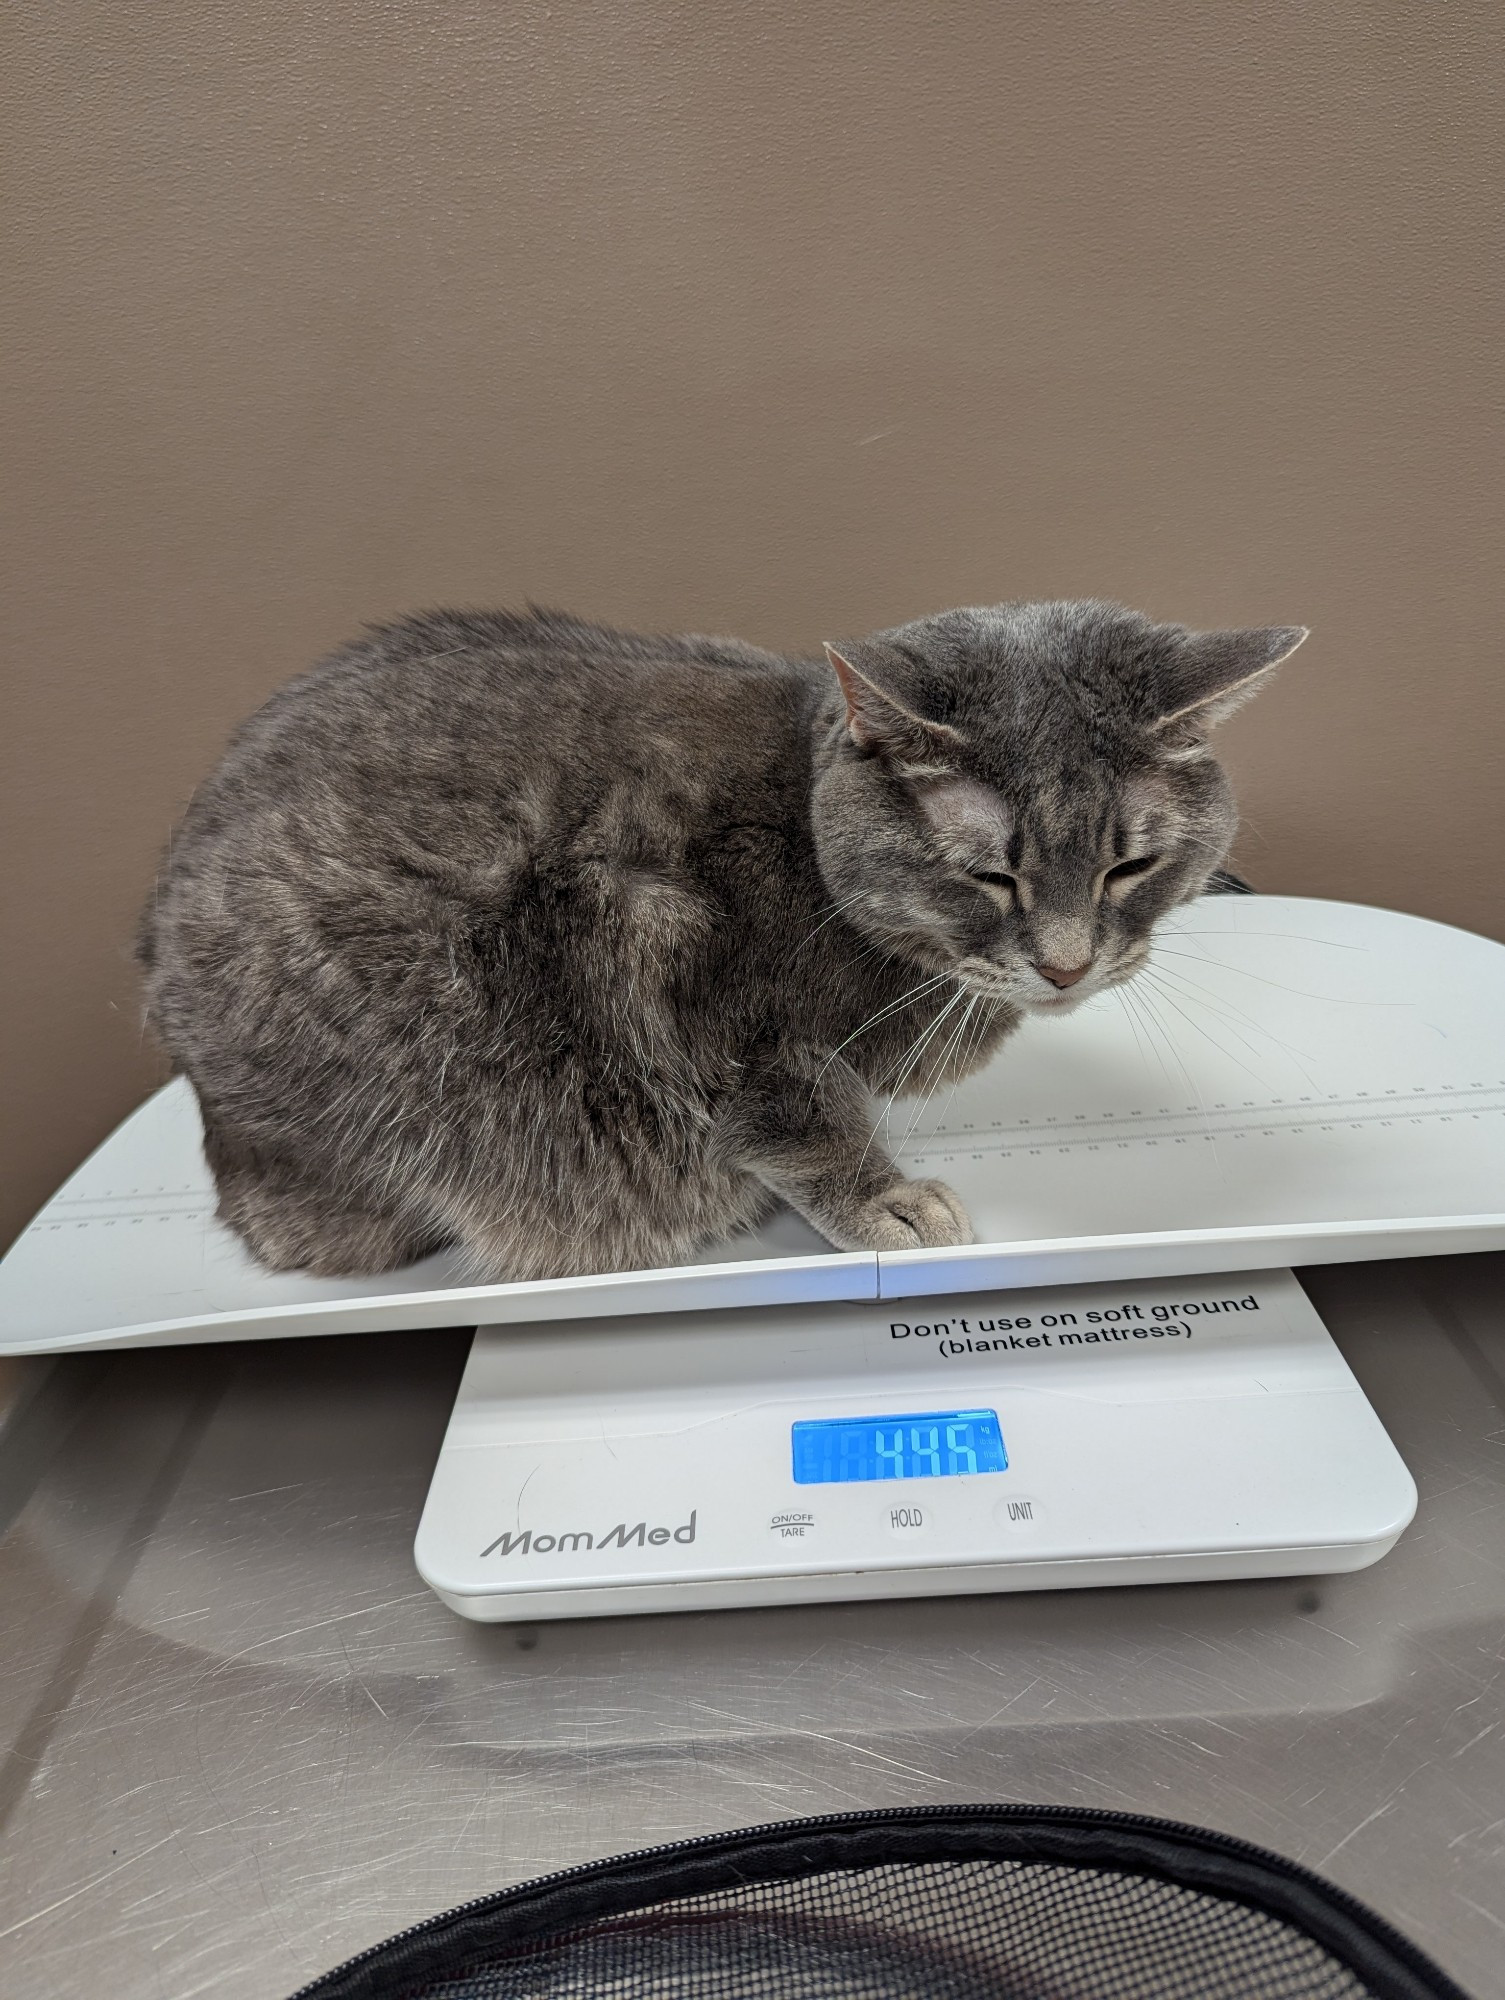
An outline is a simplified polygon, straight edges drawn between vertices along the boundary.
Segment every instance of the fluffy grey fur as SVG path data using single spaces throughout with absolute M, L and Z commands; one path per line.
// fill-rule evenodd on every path
M 957 609 L 794 661 L 725 638 L 632 636 L 556 613 L 432 613 L 371 632 L 277 694 L 238 733 L 174 836 L 140 932 L 151 1021 L 198 1096 L 223 1218 L 268 1266 L 333 1273 L 381 1271 L 455 1241 L 495 1281 L 674 1263 L 784 1199 L 841 1248 L 940 1245 L 970 1239 L 962 1204 L 942 1183 L 904 1180 L 874 1137 L 870 1092 L 916 1092 L 979 1067 L 1028 1010 L 1062 1013 L 1137 970 L 1160 916 L 1200 891 L 1232 842 L 1236 811 L 1205 731 L 1306 635 L 1290 628 L 1197 635 L 1100 602 Z

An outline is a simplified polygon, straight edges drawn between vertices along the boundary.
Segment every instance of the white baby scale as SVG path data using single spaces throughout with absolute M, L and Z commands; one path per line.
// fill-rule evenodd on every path
M 466 1283 L 448 1252 L 381 1278 L 328 1280 L 263 1272 L 216 1221 L 192 1092 L 174 1082 L 129 1117 L 50 1201 L 0 1264 L 0 1354 L 481 1324 L 419 1535 L 419 1568 L 454 1609 L 490 1618 L 1359 1567 L 1393 1544 L 1415 1503 L 1408 1476 L 1301 1291 L 1280 1266 L 1505 1248 L 1505 946 L 1422 919 L 1334 902 L 1232 895 L 1189 905 L 1162 932 L 1147 976 L 1061 1020 L 1031 1019 L 984 1072 L 921 1106 L 899 1102 L 883 1118 L 886 1140 L 910 1174 L 944 1177 L 968 1204 L 978 1240 L 961 1249 L 836 1253 L 788 1213 L 679 1267 L 498 1286 Z M 1038 1347 L 962 1331 L 896 1334 L 891 1327 L 1031 1319 L 1037 1341 L 1050 1312 L 1058 1334 Z M 1066 1312 L 1100 1338 L 1062 1344 Z

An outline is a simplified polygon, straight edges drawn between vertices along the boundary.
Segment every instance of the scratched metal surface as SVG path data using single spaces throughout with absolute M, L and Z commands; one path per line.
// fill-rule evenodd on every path
M 1265 1582 L 560 1624 L 529 1631 L 469 1626 L 441 1609 L 412 1572 L 410 1541 L 463 1356 L 465 1336 L 333 1340 L 71 1359 L 4 1394 L 18 1412 L 0 1442 L 0 1854 L 0 1985 L 8 1999 L 273 2000 L 353 1951 L 437 1909 L 535 1873 L 647 1843 L 784 1816 L 923 1800 L 1034 1800 L 1142 1810 L 1223 1828 L 1313 1864 L 1390 1915 L 1482 2000 L 1505 1993 L 1505 1258 L 1312 1273 L 1311 1289 L 1420 1482 L 1422 1513 L 1396 1553 L 1372 1571 L 1327 1583 Z

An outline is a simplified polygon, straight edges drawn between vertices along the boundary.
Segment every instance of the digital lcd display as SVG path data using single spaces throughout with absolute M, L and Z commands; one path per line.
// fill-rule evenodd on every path
M 857 1418 L 841 1418 L 799 1421 L 792 1425 L 793 1478 L 799 1484 L 838 1483 L 954 1476 L 1007 1470 L 1008 1461 L 996 1411 L 982 1409 Z

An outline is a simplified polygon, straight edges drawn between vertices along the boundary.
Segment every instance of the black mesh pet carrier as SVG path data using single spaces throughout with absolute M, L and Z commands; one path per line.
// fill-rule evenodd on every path
M 1367 2000 L 1466 2000 L 1459 1989 L 1388 1923 L 1311 1872 L 1240 1840 L 1130 1815 L 1019 1806 L 963 1806 L 867 1813 L 784 1823 L 661 1847 L 559 1873 L 460 1907 L 394 1937 L 302 1990 L 295 2000 L 799 2000 Z

